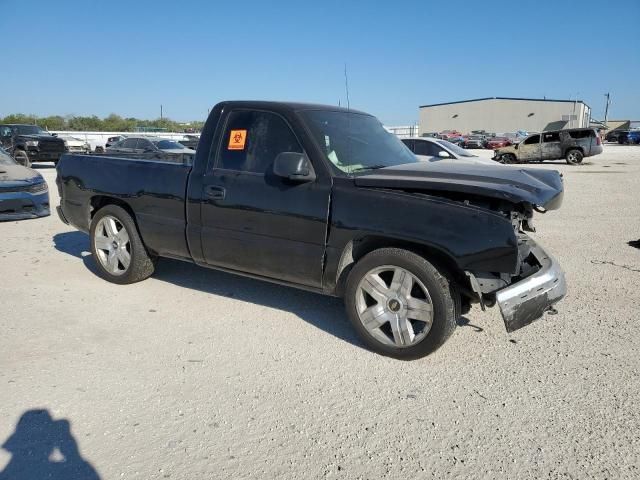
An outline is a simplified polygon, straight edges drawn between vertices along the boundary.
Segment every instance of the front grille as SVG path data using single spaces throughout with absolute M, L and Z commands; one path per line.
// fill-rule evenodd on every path
M 50 153 L 60 153 L 64 152 L 65 147 L 63 142 L 59 141 L 44 140 L 40 140 L 38 145 L 41 152 Z

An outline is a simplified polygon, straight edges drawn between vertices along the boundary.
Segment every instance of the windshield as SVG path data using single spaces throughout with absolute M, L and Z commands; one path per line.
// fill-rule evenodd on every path
M 158 148 L 162 150 L 175 149 L 185 149 L 185 147 L 181 144 L 177 142 L 169 140 L 162 140 L 158 141 L 154 141 L 154 143 L 157 147 Z
M 11 127 L 14 134 L 23 135 L 28 135 L 41 134 L 50 135 L 47 131 L 36 125 L 19 125 Z
M 470 153 L 466 150 L 452 143 L 445 140 L 437 140 L 438 143 L 444 146 L 452 152 L 459 157 L 478 157 Z
M 394 135 L 385 130 L 380 122 L 374 117 L 364 114 L 334 111 L 318 110 L 307 110 L 300 113 L 306 120 L 314 136 L 326 157 L 333 165 L 341 171 L 348 174 L 409 163 L 415 163 L 419 161 L 411 151 Z

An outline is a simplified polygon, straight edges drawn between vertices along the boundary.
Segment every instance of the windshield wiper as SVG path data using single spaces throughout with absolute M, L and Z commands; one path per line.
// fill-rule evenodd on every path
M 364 166 L 358 167 L 352 170 L 351 169 L 351 173 L 361 171 L 370 170 L 374 170 L 384 168 L 385 168 L 389 165 L 385 165 L 379 164 L 381 165 Z

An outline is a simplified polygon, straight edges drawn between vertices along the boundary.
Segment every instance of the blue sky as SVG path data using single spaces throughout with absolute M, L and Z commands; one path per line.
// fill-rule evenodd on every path
M 603 117 L 605 92 L 611 92 L 612 100 L 609 117 L 640 120 L 640 0 L 618 0 L 608 9 L 603 1 L 556 1 L 435 2 L 404 0 L 400 2 L 332 1 L 158 1 L 0 0 L 0 33 L 4 44 L 0 82 L 0 116 L 10 113 L 104 115 L 114 112 L 127 117 L 156 118 L 163 103 L 165 115 L 176 120 L 204 119 L 209 107 L 224 99 L 272 99 L 345 104 L 344 65 L 348 68 L 351 106 L 375 114 L 388 125 L 416 122 L 419 105 L 491 96 L 574 99 L 581 98 L 592 107 L 594 118 Z

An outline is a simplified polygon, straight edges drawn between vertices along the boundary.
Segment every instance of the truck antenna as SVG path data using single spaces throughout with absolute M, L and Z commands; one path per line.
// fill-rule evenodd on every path
M 344 69 L 345 85 L 347 104 L 347 109 L 350 109 L 349 90 L 348 81 L 347 67 L 347 65 L 345 62 Z

